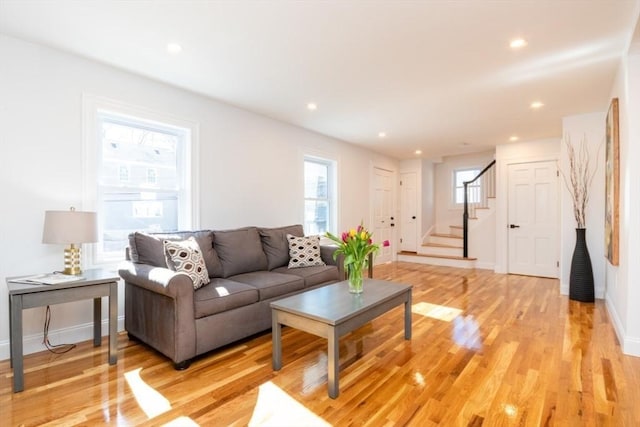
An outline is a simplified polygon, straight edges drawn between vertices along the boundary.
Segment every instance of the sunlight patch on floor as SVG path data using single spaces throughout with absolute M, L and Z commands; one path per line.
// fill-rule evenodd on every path
M 248 425 L 251 427 L 256 426 L 329 426 L 331 425 L 309 410 L 303 405 L 294 399 L 270 381 L 259 386 L 259 393 L 252 417 Z
M 162 427 L 200 427 L 199 425 L 190 418 L 185 416 L 180 417 L 173 420 L 168 423 L 162 425 Z
M 439 320 L 450 322 L 462 313 L 462 310 L 455 308 L 423 302 L 412 305 L 412 313 L 418 314 L 429 317 Z
M 131 389 L 138 404 L 145 413 L 149 419 L 153 418 L 171 409 L 170 402 L 161 394 L 145 382 L 140 375 L 142 368 L 139 368 L 132 371 L 126 372 L 124 376 L 128 384 Z

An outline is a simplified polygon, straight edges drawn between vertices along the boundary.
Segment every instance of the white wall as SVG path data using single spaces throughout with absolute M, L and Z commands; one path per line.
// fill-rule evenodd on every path
M 508 233 L 507 229 L 508 219 L 508 165 L 517 163 L 543 161 L 553 161 L 559 159 L 559 139 L 546 139 L 526 142 L 504 144 L 496 146 L 496 210 L 495 233 L 496 254 L 494 270 L 498 273 L 508 273 Z
M 463 211 L 462 207 L 456 207 L 453 203 L 452 197 L 453 181 L 453 170 L 463 168 L 472 168 L 476 167 L 481 170 L 491 162 L 494 158 L 494 151 L 478 153 L 464 155 L 444 157 L 442 162 L 435 165 L 435 221 L 437 231 L 441 233 L 449 233 L 449 225 L 462 225 L 462 219 Z
M 422 192 L 422 215 L 420 225 L 418 244 L 422 244 L 425 236 L 435 225 L 435 162 L 426 159 L 421 161 L 422 178 L 421 182 Z
M 627 55 L 622 59 L 611 93 L 611 98 L 619 97 L 620 153 L 620 215 L 619 266 L 613 266 L 605 259 L 607 308 L 612 318 L 615 329 L 624 352 L 633 355 L 640 356 L 640 289 L 637 282 L 640 274 L 640 202 L 638 191 L 640 187 L 640 121 L 640 60 L 640 25 L 636 29 L 636 37 Z
M 82 168 L 82 95 L 89 94 L 109 98 L 199 123 L 199 187 L 200 227 L 221 229 L 249 225 L 274 226 L 303 222 L 302 155 L 308 151 L 338 160 L 339 200 L 338 227 L 344 229 L 370 217 L 370 165 L 398 171 L 398 162 L 361 148 L 267 118 L 182 90 L 65 53 L 0 35 L 0 152 L 0 153 L 0 214 L 0 282 L 4 283 L 6 277 L 55 270 L 62 265 L 62 247 L 41 244 L 44 210 L 82 206 L 83 173 Z M 89 339 L 91 335 L 91 302 L 85 301 L 52 307 L 52 342 L 70 342 Z M 24 311 L 25 353 L 39 351 L 45 309 L 37 308 Z M 5 318 L 0 323 L 0 359 L 8 359 L 8 298 L 6 292 L 0 292 L 0 311 Z M 120 329 L 123 315 L 123 291 L 121 287 L 119 298 Z

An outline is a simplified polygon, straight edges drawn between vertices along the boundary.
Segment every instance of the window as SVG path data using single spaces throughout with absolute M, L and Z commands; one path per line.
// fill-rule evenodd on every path
M 470 169 L 460 169 L 454 170 L 453 177 L 454 188 L 453 191 L 453 196 L 454 204 L 464 204 L 464 182 L 471 181 L 480 173 L 480 169 L 476 168 L 472 168 Z M 481 199 L 481 181 L 480 179 L 468 185 L 469 194 L 468 195 L 468 203 L 478 203 Z
M 198 226 L 196 198 L 192 197 L 197 191 L 197 165 L 190 160 L 197 157 L 197 123 L 183 120 L 104 98 L 91 95 L 83 95 L 84 117 L 83 130 L 84 138 L 83 209 L 98 211 L 99 241 L 86 252 L 86 265 L 110 263 L 123 259 L 129 233 L 135 231 L 158 232 L 191 229 Z
M 329 160 L 313 157 L 306 156 L 304 160 L 304 226 L 305 234 L 323 234 L 327 231 L 335 232 L 336 203 L 335 192 L 335 162 Z

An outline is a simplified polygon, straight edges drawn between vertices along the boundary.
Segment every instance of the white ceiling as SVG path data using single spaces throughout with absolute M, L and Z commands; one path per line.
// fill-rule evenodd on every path
M 525 140 L 560 136 L 562 116 L 606 110 L 618 62 L 627 48 L 638 16 L 639 0 L 563 0 L 337 1 L 144 1 L 0 0 L 0 32 L 74 53 L 180 87 L 244 108 L 401 159 L 415 157 L 414 150 L 421 149 L 425 158 L 490 149 L 516 135 Z M 529 46 L 516 52 L 509 48 L 510 39 L 524 36 Z M 184 50 L 178 55 L 167 54 L 166 43 L 178 42 Z M 528 107 L 536 99 L 546 104 L 540 111 Z M 316 102 L 319 108 L 312 112 L 306 109 L 307 102 Z M 377 136 L 381 130 L 388 134 L 383 140 Z

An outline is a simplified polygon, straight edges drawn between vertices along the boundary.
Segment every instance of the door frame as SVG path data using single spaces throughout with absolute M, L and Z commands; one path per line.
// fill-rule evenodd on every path
M 543 155 L 525 156 L 502 158 L 496 158 L 496 260 L 494 270 L 497 273 L 508 274 L 508 212 L 508 173 L 509 165 L 514 164 L 529 163 L 549 161 L 555 162 L 559 165 L 560 151 L 553 153 L 548 153 Z M 557 204 L 558 220 L 560 222 L 562 215 L 562 187 L 559 187 Z M 559 223 L 559 229 L 558 244 L 561 245 L 562 237 L 562 225 Z M 562 262 L 559 271 L 559 278 L 562 274 Z M 558 143 L 558 151 L 560 147 Z
M 380 164 L 370 160 L 369 189 L 369 224 L 372 226 L 375 220 L 374 214 L 375 210 L 374 202 L 375 204 L 375 169 L 383 170 L 391 173 L 392 177 L 391 196 L 391 211 L 394 217 L 397 221 L 398 217 L 398 213 L 397 209 L 398 205 L 398 172 L 396 168 L 388 164 Z M 397 261 L 398 240 L 397 235 L 398 222 L 391 230 L 391 242 L 392 246 L 391 261 Z M 374 265 L 378 264 L 374 260 Z

